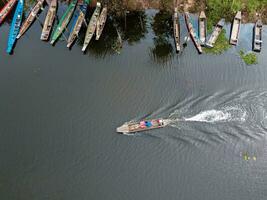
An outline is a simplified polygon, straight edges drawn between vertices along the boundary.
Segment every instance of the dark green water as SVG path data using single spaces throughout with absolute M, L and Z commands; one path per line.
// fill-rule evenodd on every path
M 138 18 L 134 15 L 128 19 L 127 29 L 119 25 L 124 41 L 121 53 L 117 54 L 112 48 L 116 39 L 116 32 L 113 26 L 109 23 L 100 42 L 93 42 L 84 56 L 81 51 L 81 46 L 75 44 L 70 52 L 66 47 L 66 43 L 63 38 L 53 47 L 48 43 L 40 41 L 41 28 L 37 21 L 17 43 L 13 55 L 7 55 L 5 51 L 9 27 L 8 22 L 0 27 L 0 92 L 1 96 L 0 113 L 0 199 L 41 200 L 74 200 L 132 200 L 143 199 L 150 200 L 174 199 L 189 200 L 193 199 L 210 200 L 265 200 L 267 195 L 267 149 L 266 145 L 267 121 L 267 67 L 266 63 L 267 37 L 265 28 L 263 50 L 258 56 L 259 65 L 246 66 L 238 55 L 239 49 L 251 50 L 251 24 L 242 26 L 240 45 L 232 48 L 222 55 L 198 55 L 191 41 L 180 55 L 175 54 L 169 25 L 165 14 L 151 10 L 141 16 L 146 26 L 142 27 Z M 172 119 L 172 124 L 166 128 L 132 136 L 118 135 L 115 128 L 127 121 L 159 117 Z M 258 159 L 245 161 L 241 155 L 245 153 Z M 42 21 L 45 16 L 47 7 L 39 16 Z M 182 22 L 183 39 L 187 30 Z M 62 15 L 63 10 L 59 9 L 57 14 Z

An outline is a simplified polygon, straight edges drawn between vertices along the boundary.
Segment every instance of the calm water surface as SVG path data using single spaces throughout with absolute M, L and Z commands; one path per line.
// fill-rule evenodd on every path
M 267 148 L 266 144 L 267 122 L 267 42 L 263 42 L 263 50 L 258 56 L 258 65 L 246 66 L 237 54 L 241 48 L 249 52 L 251 48 L 252 24 L 242 25 L 240 45 L 232 48 L 222 55 L 198 55 L 191 41 L 179 56 L 175 54 L 167 14 L 151 10 L 141 14 L 143 26 L 135 15 L 129 17 L 126 29 L 119 21 L 117 26 L 125 42 L 119 55 L 113 49 L 117 39 L 113 23 L 108 23 L 100 42 L 93 42 L 85 55 L 81 54 L 81 45 L 75 44 L 70 52 L 67 48 L 63 37 L 53 48 L 49 43 L 40 41 L 41 27 L 37 20 L 29 31 L 18 41 L 13 55 L 7 55 L 5 51 L 9 28 L 8 22 L 1 26 L 0 49 L 0 92 L 1 96 L 0 113 L 0 195 L 0 199 L 77 200 L 131 200 L 143 199 L 150 200 L 174 199 L 229 200 L 264 200 L 267 196 Z M 128 121 L 159 117 L 168 118 L 173 122 L 166 128 L 132 136 L 118 135 L 115 128 Z M 241 155 L 245 153 L 258 159 L 245 161 Z M 62 5 L 58 12 L 61 17 L 66 6 Z M 186 35 L 186 29 L 182 20 L 183 39 Z M 43 22 L 47 8 L 39 16 Z M 266 26 L 263 40 L 267 41 Z

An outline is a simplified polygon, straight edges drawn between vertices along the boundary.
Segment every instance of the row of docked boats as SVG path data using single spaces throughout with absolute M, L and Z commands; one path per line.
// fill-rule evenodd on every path
M 207 18 L 204 11 L 199 13 L 198 22 L 198 31 L 194 28 L 192 19 L 187 11 L 184 13 L 185 23 L 189 34 L 197 50 L 200 54 L 203 52 L 202 47 L 204 46 L 209 48 L 213 48 L 225 24 L 225 19 L 221 18 L 214 28 L 208 40 L 207 35 Z M 230 38 L 229 43 L 233 45 L 238 45 L 239 33 L 240 33 L 242 16 L 240 10 L 235 16 L 232 24 Z M 253 31 L 253 50 L 259 52 L 261 51 L 262 43 L 262 32 L 263 26 L 262 22 L 259 18 L 255 24 Z M 179 19 L 178 7 L 175 7 L 173 17 L 173 32 L 175 43 L 177 53 L 181 50 L 180 24 Z
M 93 13 L 88 25 L 87 25 L 86 16 L 87 10 L 91 0 L 85 0 L 79 3 L 78 0 L 73 0 L 68 6 L 66 10 L 60 19 L 53 32 L 51 38 L 51 44 L 55 44 L 56 41 L 63 35 L 65 31 L 69 32 L 69 35 L 66 39 L 68 48 L 72 46 L 77 38 L 81 29 L 82 25 L 88 26 L 87 29 L 84 41 L 82 51 L 85 51 L 93 37 L 96 33 L 96 40 L 99 40 L 103 31 L 107 18 L 108 11 L 106 5 L 101 9 L 101 3 L 97 1 L 96 7 Z M 4 21 L 8 15 L 13 9 L 16 5 L 16 9 L 11 24 L 8 38 L 7 53 L 11 53 L 15 44 L 16 40 L 23 36 L 33 23 L 38 18 L 38 14 L 42 11 L 46 0 L 37 0 L 36 4 L 33 6 L 25 20 L 24 20 L 22 24 L 22 18 L 24 6 L 24 0 L 9 0 L 6 4 L 0 11 L 0 24 L 4 22 Z M 42 29 L 41 40 L 45 41 L 49 40 L 57 14 L 57 10 L 58 4 L 57 0 L 52 0 L 47 3 L 49 6 Z M 70 32 L 67 28 L 72 18 L 73 18 L 71 27 Z

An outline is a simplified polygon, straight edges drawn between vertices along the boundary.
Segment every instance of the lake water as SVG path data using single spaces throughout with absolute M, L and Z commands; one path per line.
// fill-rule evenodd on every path
M 100 42 L 93 42 L 85 55 L 81 52 L 81 45 L 74 45 L 72 50 L 68 50 L 63 37 L 54 47 L 48 43 L 40 41 L 41 27 L 38 20 L 17 43 L 13 55 L 7 55 L 5 51 L 9 28 L 8 22 L 0 27 L 1 34 L 0 41 L 0 92 L 1 96 L 0 113 L 0 199 L 71 200 L 139 200 L 185 199 L 222 200 L 264 200 L 267 196 L 267 148 L 266 144 L 267 122 L 267 42 L 264 42 L 262 52 L 258 54 L 258 65 L 246 66 L 239 56 L 239 50 L 251 51 L 252 24 L 242 25 L 239 47 L 234 47 L 221 55 L 198 54 L 191 41 L 181 54 L 174 53 L 173 39 L 169 28 L 170 24 L 161 20 L 169 17 L 152 9 L 141 15 L 142 23 L 136 15 L 130 15 L 125 29 L 123 22 L 118 22 L 118 29 L 122 34 L 124 42 L 119 54 L 113 50 L 116 42 L 116 31 L 110 19 Z M 173 122 L 166 128 L 129 136 L 117 134 L 115 128 L 126 122 L 145 118 L 150 119 L 160 117 L 169 119 Z M 186 29 L 182 20 L 182 39 L 186 36 Z M 57 15 L 61 16 L 66 6 L 61 5 Z M 47 7 L 39 16 L 42 22 L 46 14 Z M 265 26 L 263 41 L 267 41 L 267 35 Z M 251 160 L 244 160 L 243 154 L 248 154 Z

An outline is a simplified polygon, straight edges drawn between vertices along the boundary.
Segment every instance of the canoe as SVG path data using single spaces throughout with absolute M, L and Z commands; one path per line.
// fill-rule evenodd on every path
M 60 20 L 59 23 L 56 28 L 52 36 L 51 44 L 54 44 L 57 39 L 59 38 L 66 28 L 70 21 L 74 12 L 77 2 L 77 0 L 73 0 L 70 4 Z
M 137 132 L 146 131 L 148 130 L 162 128 L 168 125 L 169 124 L 168 120 L 162 119 L 154 119 L 150 120 L 146 120 L 138 122 L 134 122 L 126 124 L 124 124 L 116 129 L 117 132 L 123 134 L 134 134 Z
M 83 21 L 84 22 L 87 9 L 88 4 L 86 3 L 78 5 L 78 9 L 79 8 L 75 14 L 74 17 L 73 23 L 71 28 L 69 37 L 67 42 L 67 46 L 68 48 L 71 47 L 71 46 L 75 40 L 77 38 L 82 26 Z
M 30 12 L 28 16 L 21 27 L 20 31 L 17 37 L 18 40 L 27 30 L 31 25 L 35 19 L 37 15 L 43 6 L 44 0 L 38 0 L 37 2 Z
M 260 52 L 262 47 L 262 34 L 263 24 L 261 20 L 259 19 L 258 19 L 255 24 L 253 32 L 253 51 Z
M 241 24 L 241 10 L 240 12 L 239 10 L 234 18 L 232 25 L 230 40 L 230 44 L 235 45 L 237 45 L 238 41 L 239 35 Z
M 181 50 L 180 43 L 180 27 L 179 16 L 178 9 L 179 8 L 175 7 L 173 17 L 173 28 L 174 40 L 176 48 L 176 52 L 179 52 Z
M 17 0 L 9 0 L 5 5 L 0 11 L 0 24 L 4 21 L 7 16 L 12 10 L 17 2 Z
M 102 10 L 102 11 L 97 22 L 96 31 L 96 40 L 100 40 L 99 39 L 103 31 L 107 18 L 107 7 L 104 7 Z
M 198 23 L 199 33 L 199 39 L 201 43 L 202 46 L 204 46 L 206 42 L 207 30 L 207 19 L 204 11 L 201 11 L 199 17 Z
M 185 20 L 188 31 L 193 42 L 196 48 L 201 55 L 202 51 L 202 50 L 199 39 L 193 26 L 190 20 L 190 17 L 188 12 L 185 12 Z
M 17 35 L 18 35 L 21 24 L 23 11 L 24 5 L 24 0 L 19 0 L 14 14 L 10 28 L 8 39 L 8 43 L 6 51 L 7 53 L 11 53 L 16 40 Z
M 40 39 L 44 41 L 48 40 L 51 30 L 52 29 L 56 14 L 57 8 L 57 0 L 52 0 L 49 7 L 45 20 L 42 31 L 41 37 Z
M 225 19 L 223 17 L 216 25 L 207 43 L 206 44 L 207 47 L 212 48 L 216 42 L 222 30 L 225 23 Z
M 83 52 L 85 51 L 93 36 L 95 32 L 96 28 L 97 21 L 99 16 L 101 7 L 101 3 L 97 2 L 97 4 L 94 12 L 91 18 L 88 26 L 87 29 L 84 42 L 82 50 Z

